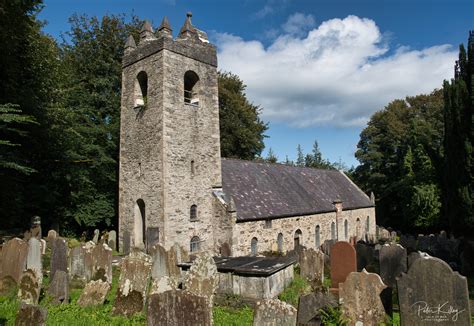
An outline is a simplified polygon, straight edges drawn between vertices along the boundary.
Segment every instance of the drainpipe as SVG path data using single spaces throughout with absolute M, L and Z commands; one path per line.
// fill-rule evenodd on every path
M 338 199 L 336 199 L 333 203 L 334 207 L 335 205 L 336 215 L 336 240 L 339 241 L 339 219 L 341 218 L 342 212 L 342 200 Z

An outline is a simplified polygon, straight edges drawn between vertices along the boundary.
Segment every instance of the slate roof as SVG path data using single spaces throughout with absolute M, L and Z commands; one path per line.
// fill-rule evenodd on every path
M 280 164 L 260 163 L 249 161 L 222 158 L 222 180 L 223 190 L 228 200 L 231 196 L 235 203 L 237 214 L 237 222 L 305 215 L 335 211 L 333 201 L 338 200 L 342 201 L 343 210 L 347 210 L 374 206 L 369 197 L 346 176 L 341 171 L 288 166 Z

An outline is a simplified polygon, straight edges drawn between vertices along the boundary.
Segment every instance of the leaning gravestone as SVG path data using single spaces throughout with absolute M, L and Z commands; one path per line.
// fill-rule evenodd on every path
M 84 284 L 86 279 L 85 264 L 85 248 L 81 245 L 75 247 L 71 249 L 69 257 L 69 274 L 71 278 L 71 282 L 78 284 Z
M 335 298 L 332 294 L 328 293 L 318 292 L 314 292 L 312 293 L 300 296 L 299 299 L 297 314 L 297 326 L 316 325 L 321 325 L 321 310 L 324 310 L 329 307 L 334 308 L 338 306 L 337 302 Z
M 270 299 L 257 302 L 255 308 L 253 324 L 255 326 L 292 326 L 296 325 L 296 321 L 297 313 L 296 309 L 291 305 L 285 302 L 281 301 L 277 299 Z
M 28 251 L 28 246 L 26 242 L 18 238 L 10 239 L 6 244 L 3 245 L 1 253 L 0 278 L 10 277 L 18 284 L 20 280 L 22 274 L 26 267 L 26 263 Z
M 315 282 L 322 285 L 324 277 L 324 254 L 320 250 L 316 250 L 312 249 L 303 249 L 300 253 L 299 257 L 300 273 L 301 277 L 305 278 L 308 282 Z
M 121 270 L 118 287 L 113 309 L 113 313 L 116 315 L 130 316 L 134 314 L 142 311 L 145 303 L 146 293 L 151 270 L 151 257 L 139 251 L 133 251 L 129 256 L 123 259 L 120 263 Z
M 101 281 L 100 279 L 96 281 L 92 281 L 87 284 L 82 292 L 80 297 L 77 302 L 77 304 L 83 307 L 90 306 L 96 306 L 101 305 L 104 303 L 111 286 L 108 282 Z
M 50 279 L 54 279 L 54 274 L 55 276 L 56 271 L 62 271 L 67 273 L 67 245 L 65 240 L 61 238 L 55 238 L 52 242 L 51 254 L 50 269 Z
M 348 275 L 352 272 L 356 272 L 357 270 L 356 252 L 353 246 L 352 246 L 347 242 L 343 241 L 339 241 L 332 247 L 331 252 L 330 262 L 331 268 L 331 290 L 333 293 L 337 293 L 339 288 L 339 283 L 343 283 Z
M 173 248 L 168 251 L 158 243 L 151 250 L 151 254 L 153 263 L 152 268 L 152 275 L 153 279 L 158 280 L 162 277 L 167 276 L 175 277 L 179 277 L 180 273 L 180 269 L 177 265 L 178 261 L 175 252 Z
M 26 268 L 34 271 L 38 282 L 40 285 L 42 282 L 42 262 L 41 247 L 41 243 L 38 239 L 33 237 L 28 242 L 28 251 L 26 263 Z
M 213 301 L 213 297 L 218 285 L 218 277 L 217 268 L 211 253 L 205 252 L 196 258 L 192 264 L 190 269 L 186 275 L 183 284 L 184 289 L 194 294 L 208 298 L 210 306 L 212 307 Z
M 208 326 L 212 325 L 212 310 L 206 297 L 196 295 L 187 291 L 179 290 L 170 290 L 162 293 L 157 293 L 150 295 L 148 302 L 147 317 L 147 325 L 158 325 L 203 326 Z
M 51 283 L 48 289 L 48 294 L 53 297 L 52 303 L 57 304 L 63 303 L 66 304 L 69 302 L 69 281 L 67 273 L 61 270 L 57 270 L 55 273 Z
M 395 288 L 396 284 L 396 278 L 402 273 L 407 271 L 407 256 L 406 249 L 401 246 L 397 244 L 393 244 L 389 245 L 387 244 L 381 247 L 379 256 L 380 262 L 380 275 L 384 283 L 391 288 Z
M 397 281 L 401 325 L 438 325 L 442 326 L 446 325 L 471 325 L 471 317 L 467 282 L 466 278 L 457 272 L 453 272 L 449 265 L 440 259 L 433 257 L 427 257 L 416 260 L 407 273 L 403 273 Z
M 111 249 L 116 251 L 117 249 L 116 245 L 117 243 L 117 236 L 116 231 L 113 230 L 108 233 L 108 239 L 107 243 L 108 245 Z
M 39 283 L 36 275 L 36 271 L 29 269 L 24 272 L 20 280 L 18 294 L 18 298 L 23 302 L 30 304 L 37 304 L 39 299 L 40 293 L 40 283 Z
M 47 314 L 47 309 L 36 305 L 33 305 L 22 303 L 21 302 L 20 307 L 15 320 L 15 326 L 43 326 L 46 324 Z
M 100 231 L 97 229 L 95 229 L 94 232 L 94 236 L 92 241 L 96 244 L 98 244 L 99 240 Z
M 101 280 L 112 284 L 112 250 L 105 244 L 100 244 L 96 245 L 92 242 L 88 242 L 85 246 L 84 262 L 86 279 L 87 281 L 94 280 Z
M 349 320 L 349 325 L 381 325 L 385 320 L 385 313 L 384 306 L 381 300 L 380 296 L 382 292 L 386 287 L 378 274 L 372 273 L 368 273 L 365 269 L 361 272 L 351 272 L 344 283 L 339 284 L 339 298 L 343 308 L 341 308 L 343 316 Z

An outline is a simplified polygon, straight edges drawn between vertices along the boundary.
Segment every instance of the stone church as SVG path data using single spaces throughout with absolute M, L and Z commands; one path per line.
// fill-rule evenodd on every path
M 353 237 L 374 237 L 376 224 L 374 203 L 343 172 L 221 158 L 220 151 L 217 62 L 216 47 L 209 43 L 206 33 L 194 27 L 189 13 L 175 40 L 168 20 L 164 18 L 156 33 L 148 22 L 144 24 L 137 44 L 131 35 L 126 42 L 123 61 L 120 140 L 119 209 L 119 233 L 121 250 L 127 252 L 132 246 L 148 249 L 157 242 L 167 249 L 177 244 L 192 253 L 207 250 L 226 256 L 256 255 L 271 251 L 285 252 L 299 245 L 317 249 L 328 239 L 348 240 Z

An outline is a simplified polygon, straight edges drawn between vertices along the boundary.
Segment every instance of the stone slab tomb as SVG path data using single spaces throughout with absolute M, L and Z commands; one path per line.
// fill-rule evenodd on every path
M 22 275 L 24 269 L 25 271 L 28 252 L 28 246 L 26 242 L 18 238 L 15 238 L 10 240 L 4 244 L 1 252 L 0 279 L 7 277 L 9 277 L 15 281 L 18 284 Z
M 407 273 L 403 273 L 397 281 L 398 295 L 400 310 L 401 325 L 415 325 L 419 326 L 428 325 L 437 325 L 441 326 L 456 325 L 471 325 L 471 316 L 468 292 L 467 279 L 457 272 L 453 272 L 449 265 L 440 259 L 433 257 L 423 257 L 415 260 Z
M 132 251 L 132 253 L 120 262 L 120 268 L 121 270 L 118 287 L 113 309 L 113 314 L 118 315 L 129 316 L 142 311 L 144 306 L 148 284 L 151 273 L 151 257 L 139 251 Z
M 255 308 L 253 324 L 255 326 L 295 326 L 297 317 L 297 310 L 291 305 L 285 302 L 281 301 L 277 299 L 270 299 L 257 302 Z
M 20 307 L 15 320 L 15 326 L 43 326 L 46 324 L 47 316 L 47 309 L 36 305 L 33 305 L 22 303 L 21 302 Z
M 339 289 L 339 283 L 343 283 L 351 272 L 356 272 L 357 270 L 356 252 L 353 246 L 347 242 L 343 241 L 339 241 L 332 247 L 331 252 L 330 260 L 331 270 L 331 290 L 333 293 L 337 293 Z
M 315 282 L 318 284 L 322 284 L 324 277 L 324 254 L 320 250 L 316 250 L 311 248 L 312 249 L 303 249 L 299 255 L 300 275 L 308 281 L 312 283 Z
M 69 302 L 69 281 L 68 274 L 61 270 L 57 270 L 50 284 L 48 289 L 48 293 L 53 299 L 52 303 L 57 304 L 63 303 L 66 304 Z
M 209 301 L 206 297 L 193 294 L 187 291 L 179 290 L 170 290 L 160 293 L 156 293 L 151 295 L 148 300 L 147 319 L 147 324 L 157 326 L 177 325 L 188 326 L 209 326 L 213 324 L 212 319 L 212 309 L 209 305 Z
M 384 283 L 388 286 L 392 288 L 396 288 L 396 278 L 402 273 L 407 271 L 407 254 L 406 249 L 398 244 L 385 244 L 380 250 L 379 256 L 380 264 L 380 275 Z
M 77 302 L 77 304 L 83 307 L 90 306 L 96 306 L 104 304 L 107 295 L 110 290 L 111 286 L 108 282 L 105 282 L 101 280 L 95 280 L 97 281 L 92 281 L 87 284 L 82 292 L 80 297 Z
M 29 269 L 24 272 L 20 280 L 18 294 L 18 298 L 23 302 L 30 304 L 37 304 L 39 299 L 41 287 L 36 275 L 36 271 Z
M 300 326 L 321 325 L 321 309 L 325 310 L 324 309 L 328 307 L 337 307 L 337 301 L 335 297 L 329 293 L 318 292 L 300 296 L 299 299 L 297 314 L 297 325 Z
M 350 273 L 345 282 L 339 284 L 339 301 L 341 304 L 341 310 L 344 317 L 349 320 L 349 326 L 362 325 L 379 325 L 385 321 L 386 316 L 384 306 L 381 300 L 380 296 L 382 292 L 386 287 L 378 274 L 372 273 L 368 273 L 365 269 L 361 272 L 354 272 Z
M 51 241 L 51 250 L 50 273 L 50 279 L 54 279 L 56 271 L 62 271 L 67 273 L 67 244 L 65 240 L 61 238 L 56 238 Z

